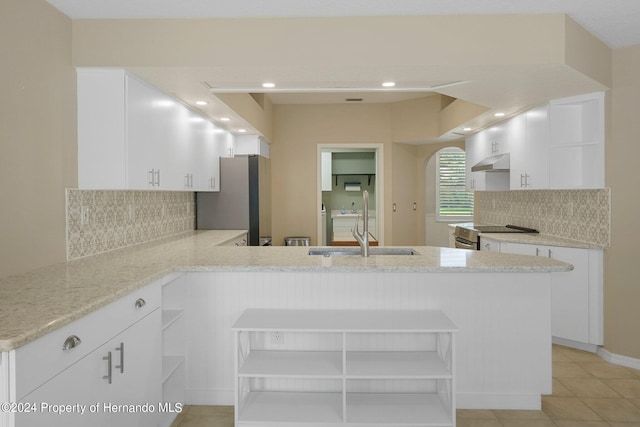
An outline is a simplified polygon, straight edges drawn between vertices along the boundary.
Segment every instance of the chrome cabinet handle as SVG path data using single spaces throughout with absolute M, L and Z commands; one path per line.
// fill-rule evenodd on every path
M 119 351 L 120 353 L 120 364 L 115 366 L 116 369 L 119 369 L 121 374 L 124 373 L 124 343 L 122 342 L 121 341 L 120 346 L 116 347 L 116 351 Z
M 146 305 L 146 301 L 142 298 L 140 298 L 135 301 L 135 308 L 140 308 Z
M 153 186 L 155 185 L 154 174 L 155 176 L 155 169 L 152 169 L 148 171 L 149 177 L 148 185 Z
M 63 344 L 62 349 L 64 351 L 70 350 L 76 347 L 80 344 L 81 344 L 81 340 L 78 336 L 74 335 L 70 335 L 72 336 L 67 337 Z
M 107 356 L 103 357 L 103 360 L 107 361 L 107 375 L 106 375 L 101 378 L 107 380 L 108 384 L 112 384 L 112 354 L 109 350 Z

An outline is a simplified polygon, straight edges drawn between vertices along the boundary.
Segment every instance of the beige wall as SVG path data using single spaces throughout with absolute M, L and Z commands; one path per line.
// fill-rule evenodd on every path
M 638 172 L 638 161 L 640 154 L 640 44 L 632 47 L 613 51 L 613 89 L 611 95 L 611 130 L 606 147 L 606 185 L 612 188 L 611 204 L 611 247 L 605 255 L 605 348 L 613 353 L 640 359 L 640 336 L 638 330 L 640 326 L 640 282 L 638 270 L 638 251 L 636 243 L 640 238 L 640 228 L 638 224 L 640 209 L 640 200 L 637 196 L 640 183 Z
M 385 173 L 390 171 L 391 150 L 386 148 L 390 143 L 390 104 L 376 104 L 340 105 L 274 105 L 274 140 L 271 147 L 272 187 L 272 237 L 275 245 L 281 245 L 285 236 L 312 236 L 311 244 L 316 244 L 317 222 L 317 173 L 317 144 L 385 144 Z M 390 184 L 388 179 L 384 184 L 385 193 L 390 194 Z M 390 235 L 387 229 L 385 239 Z
M 274 244 L 279 245 L 285 236 L 298 235 L 312 237 L 312 244 L 316 244 L 317 216 L 316 207 L 317 193 L 317 144 L 383 144 L 385 173 L 384 190 L 385 245 L 424 245 L 425 228 L 424 224 L 426 183 L 425 169 L 428 159 L 438 150 L 446 146 L 465 146 L 462 141 L 422 145 L 407 144 L 401 138 L 411 141 L 428 139 L 437 128 L 441 103 L 440 96 L 430 96 L 422 99 L 385 104 L 335 105 L 274 105 L 274 140 L 271 146 L 273 198 L 272 211 L 273 215 L 272 234 Z M 411 125 L 405 120 L 407 116 L 416 118 Z M 417 202 L 417 210 L 413 211 L 413 202 Z M 396 212 L 391 209 L 395 202 Z
M 75 72 L 71 65 L 71 21 L 43 0 L 3 0 L 0 17 L 0 52 L 2 56 L 0 71 L 0 276 L 10 275 L 65 260 L 65 187 L 73 187 L 77 185 Z

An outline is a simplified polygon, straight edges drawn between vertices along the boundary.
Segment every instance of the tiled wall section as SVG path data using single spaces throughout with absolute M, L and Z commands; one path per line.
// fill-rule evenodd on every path
M 71 260 L 120 248 L 150 241 L 195 229 L 195 194 L 191 192 L 144 191 L 90 190 L 66 189 L 67 223 L 67 259 Z
M 586 242 L 604 246 L 610 246 L 610 188 L 589 190 L 544 190 L 489 192 L 475 192 L 474 221 L 492 224 L 514 224 L 538 229 L 542 233 Z

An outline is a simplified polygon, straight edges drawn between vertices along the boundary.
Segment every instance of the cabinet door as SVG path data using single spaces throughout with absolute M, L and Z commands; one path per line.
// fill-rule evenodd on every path
M 510 121 L 510 186 L 511 190 L 528 189 L 542 189 L 549 188 L 549 141 L 548 106 L 544 105 L 530 110 L 516 117 Z
M 471 168 L 482 159 L 486 157 L 488 139 L 485 131 L 477 133 L 466 139 L 465 148 L 466 177 L 467 191 L 485 190 L 485 172 L 472 172 Z
M 167 139 L 171 137 L 171 130 L 174 112 L 178 103 L 156 89 L 128 75 L 126 81 L 126 96 L 127 108 L 126 117 L 127 139 L 127 186 L 131 189 L 143 189 L 164 188 L 169 170 L 162 160 L 162 152 L 168 150 Z
M 535 256 L 539 254 L 540 248 L 534 245 L 505 242 L 502 243 L 501 251 L 505 253 L 518 254 L 527 255 L 531 255 Z
M 527 141 L 526 137 L 528 124 L 525 115 L 520 115 L 509 120 L 509 128 L 511 140 L 510 147 L 510 189 L 515 190 L 526 189 L 526 178 L 528 162 L 527 159 Z
M 154 412 L 147 412 L 141 410 L 130 413 L 116 413 L 112 415 L 111 425 L 121 427 L 155 427 L 159 425 L 161 415 L 158 409 L 158 403 L 162 401 L 162 356 L 161 333 L 161 310 L 156 310 L 124 331 L 110 343 L 113 357 L 113 382 L 110 391 L 110 402 L 121 405 L 153 405 Z
M 480 250 L 482 251 L 497 252 L 501 252 L 501 242 L 488 238 L 484 237 L 486 236 L 481 236 L 480 239 Z
M 549 257 L 572 264 L 574 268 L 571 272 L 552 273 L 552 336 L 585 343 L 589 343 L 589 284 L 588 251 L 583 249 L 556 247 L 549 247 Z
M 574 269 L 568 272 L 551 273 L 551 322 L 552 336 L 584 343 L 589 343 L 589 264 L 588 251 L 583 249 L 549 246 L 508 243 L 503 243 L 502 252 L 530 255 L 535 255 L 548 257 L 572 264 Z
M 503 122 L 492 127 L 483 132 L 487 132 L 487 140 L 485 148 L 484 157 L 505 153 L 508 153 L 510 149 L 510 135 L 509 122 Z
M 125 72 L 120 70 L 77 69 L 78 136 L 78 187 L 82 189 L 126 189 L 126 150 L 125 137 L 126 133 L 125 122 Z
M 95 427 L 110 426 L 109 414 L 104 412 L 102 404 L 108 401 L 110 384 L 103 377 L 108 375 L 108 360 L 104 359 L 111 349 L 109 344 L 105 344 L 71 366 L 23 398 L 20 402 L 35 404 L 38 410 L 37 412 L 16 414 L 15 427 L 43 427 L 60 426 Z M 41 405 L 45 404 L 54 405 L 76 405 L 85 407 L 84 415 L 77 412 L 69 412 L 62 414 L 48 411 Z M 98 405 L 97 409 L 92 405 Z
M 225 142 L 224 138 L 227 132 L 222 129 L 217 127 L 209 121 L 205 122 L 202 136 L 199 140 L 199 151 L 195 160 L 198 165 L 193 177 L 198 176 L 193 180 L 198 183 L 194 185 L 194 191 L 219 191 L 220 187 L 219 182 L 219 160 L 224 151 Z
M 529 110 L 526 114 L 526 174 L 525 181 L 527 189 L 545 189 L 549 188 L 549 131 L 548 106 L 546 105 Z

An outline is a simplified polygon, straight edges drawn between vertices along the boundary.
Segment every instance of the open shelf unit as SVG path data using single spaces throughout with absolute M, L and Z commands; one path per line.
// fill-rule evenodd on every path
M 604 92 L 598 92 L 579 96 L 554 100 L 549 103 L 550 147 L 550 188 L 604 188 L 604 144 L 605 140 L 604 117 Z
M 185 275 L 180 274 L 162 286 L 162 344 L 163 348 L 162 369 L 162 386 L 163 402 L 180 403 L 184 404 L 186 399 L 186 381 L 185 358 L 186 348 L 185 335 L 185 316 L 186 298 Z M 169 427 L 175 418 L 176 413 L 164 413 L 162 419 L 162 427 Z
M 279 425 L 294 426 L 376 425 L 381 426 L 455 426 L 454 335 L 458 328 L 440 311 L 304 310 L 247 309 L 233 326 L 236 353 L 235 366 L 235 426 Z

